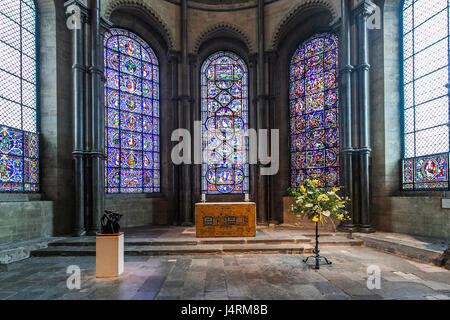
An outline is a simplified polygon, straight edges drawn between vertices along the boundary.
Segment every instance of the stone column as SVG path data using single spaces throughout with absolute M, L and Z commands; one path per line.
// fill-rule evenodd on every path
M 257 106 L 257 98 L 256 100 L 257 86 L 256 81 L 249 81 L 249 128 L 257 130 L 258 126 L 258 121 L 257 117 L 258 113 L 256 106 Z M 257 162 L 249 165 L 250 173 L 249 182 L 250 180 L 250 192 L 252 201 L 257 202 L 259 191 L 258 185 L 259 167 Z M 249 79 L 257 79 L 257 74 L 256 70 L 257 68 L 257 57 L 256 53 L 249 54 Z M 259 204 L 257 204 L 257 221 L 260 222 L 259 209 Z
M 100 0 L 88 0 L 88 6 L 90 14 L 91 65 L 89 69 L 90 74 L 91 92 L 91 148 L 90 152 L 91 162 L 91 197 L 92 201 L 91 214 L 91 219 L 88 234 L 93 235 L 100 231 L 100 220 L 104 210 L 104 162 L 105 158 L 104 149 L 104 118 L 103 81 L 104 74 L 103 65 L 103 43 L 101 33 L 101 24 L 100 11 L 101 5 Z
M 268 129 L 268 116 L 266 108 L 265 65 L 264 38 L 264 28 L 265 24 L 264 13 L 264 0 L 257 0 L 257 32 L 258 36 L 257 39 L 258 43 L 257 48 L 257 113 L 257 129 Z M 268 223 L 268 213 L 269 209 L 268 192 L 268 176 L 261 176 L 261 169 L 264 165 L 258 161 L 258 170 L 257 174 L 258 178 L 257 207 L 257 216 L 260 222 L 264 224 Z
M 275 102 L 275 83 L 277 80 L 277 73 L 276 66 L 278 55 L 276 51 L 266 52 L 268 67 L 268 94 L 267 98 L 268 110 L 268 129 L 270 130 L 275 128 L 276 109 Z M 274 182 L 274 176 L 269 176 L 268 179 L 269 184 L 268 187 L 268 192 L 269 204 L 268 208 L 269 214 L 269 223 L 277 225 L 279 222 L 277 215 L 276 217 L 275 201 L 274 196 L 272 191 L 275 185 Z M 271 140 L 268 140 L 269 144 L 268 148 L 271 152 Z
M 341 118 L 341 156 L 343 167 L 344 196 L 352 200 L 347 209 L 350 215 L 350 220 L 344 223 L 340 224 L 339 229 L 343 231 L 355 231 L 354 219 L 353 196 L 353 167 L 352 160 L 354 150 L 352 140 L 352 97 L 351 76 L 354 69 L 351 63 L 351 37 L 349 13 L 349 0 L 341 0 L 341 35 L 340 42 L 341 46 L 340 61 L 340 78 L 339 87 Z
M 189 73 L 188 52 L 188 7 L 187 0 L 181 0 L 181 13 L 180 15 L 181 19 L 180 23 L 181 39 L 181 93 L 180 97 L 181 103 L 181 107 L 183 118 L 183 127 L 191 132 L 191 123 L 190 100 L 191 100 L 190 93 Z M 191 172 L 191 164 L 184 164 L 182 167 L 182 195 L 181 197 L 182 203 L 183 221 L 182 226 L 192 226 L 192 198 L 191 181 L 192 177 Z
M 73 119 L 74 123 L 73 130 L 73 152 L 75 175 L 75 214 L 74 225 L 72 234 L 77 237 L 86 235 L 85 224 L 85 150 L 84 132 L 85 124 L 84 120 L 85 110 L 85 91 L 84 80 L 87 70 L 84 59 L 84 34 L 85 26 L 88 16 L 87 7 L 79 0 L 73 0 L 65 3 L 65 7 L 68 9 L 72 6 L 76 6 L 80 9 L 81 19 L 78 24 L 73 30 L 72 48 L 73 52 Z
M 369 70 L 370 72 L 368 45 L 368 41 L 367 20 L 374 12 L 375 5 L 369 0 L 363 0 L 355 9 L 355 14 L 357 21 L 358 43 L 358 57 L 359 63 L 357 67 L 358 75 L 358 95 L 359 117 L 359 146 L 360 176 L 360 189 L 361 219 L 358 231 L 368 233 L 375 231 L 370 225 L 370 175 L 369 170 L 371 150 L 369 132 L 369 112 L 370 108 L 369 101 Z
M 171 75 L 171 95 L 172 117 L 171 130 L 179 129 L 179 114 L 178 83 L 179 79 L 178 75 L 179 61 L 179 52 L 171 51 L 168 54 L 168 58 L 169 68 Z M 181 219 L 180 214 L 180 172 L 181 166 L 172 163 L 173 180 L 172 183 L 172 196 L 173 202 L 169 205 L 171 206 L 172 216 L 171 215 L 172 224 L 177 225 Z M 172 142 L 172 148 L 178 143 L 176 142 Z

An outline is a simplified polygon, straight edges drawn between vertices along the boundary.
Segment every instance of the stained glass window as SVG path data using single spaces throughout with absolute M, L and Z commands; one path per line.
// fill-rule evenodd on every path
M 156 55 L 146 42 L 133 33 L 120 29 L 113 29 L 105 35 L 105 65 L 106 81 L 105 88 L 106 110 L 106 135 L 105 139 L 106 143 L 107 161 L 105 168 L 105 183 L 106 193 L 155 193 L 160 192 L 160 113 L 159 90 L 159 65 Z
M 409 190 L 448 189 L 448 178 L 449 126 L 449 92 L 447 86 L 449 82 L 449 43 L 450 39 L 449 18 L 449 0 L 406 0 L 403 5 L 402 18 L 402 34 L 403 44 L 402 48 L 403 66 L 403 118 L 404 124 L 403 149 L 403 189 Z
M 318 180 L 323 187 L 337 186 L 340 182 L 339 175 L 339 123 L 337 78 L 338 61 L 338 40 L 335 36 L 326 34 L 319 34 L 306 41 L 295 52 L 290 63 L 290 95 L 291 171 L 291 187 L 295 189 L 302 185 L 306 179 Z
M 201 70 L 201 101 L 203 154 L 202 175 L 202 194 L 236 194 L 249 193 L 248 137 L 246 137 L 248 128 L 248 70 L 244 61 L 233 52 L 217 52 L 209 57 L 204 63 Z
M 36 24 L 36 9 L 34 0 L 1 0 L 0 5 L 0 50 L 1 54 L 0 65 L 0 192 L 39 192 L 39 142 L 37 122 L 37 75 Z

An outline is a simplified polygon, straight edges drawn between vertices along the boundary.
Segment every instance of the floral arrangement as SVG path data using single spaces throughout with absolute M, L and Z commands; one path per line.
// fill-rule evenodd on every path
M 338 192 L 342 189 L 338 187 L 331 189 L 320 188 L 320 183 L 316 180 L 306 180 L 304 185 L 298 190 L 289 189 L 289 193 L 296 198 L 296 204 L 291 206 L 291 213 L 295 214 L 298 218 L 306 218 L 315 222 L 319 222 L 324 223 L 331 222 L 336 231 L 336 227 L 333 218 L 342 221 L 350 220 L 349 219 L 348 211 L 346 209 L 346 205 L 350 200 L 346 198 L 339 196 Z

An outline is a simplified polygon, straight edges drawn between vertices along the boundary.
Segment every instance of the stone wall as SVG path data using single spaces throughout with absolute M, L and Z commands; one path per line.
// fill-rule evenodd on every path
M 107 195 L 105 202 L 105 209 L 114 211 L 124 215 L 121 221 L 121 227 L 133 227 L 153 224 L 160 225 L 168 224 L 169 213 L 167 207 L 167 201 L 164 197 L 156 198 L 149 198 L 144 195 Z
M 62 1 L 46 0 L 40 0 L 38 4 L 40 19 L 40 88 L 41 92 L 40 99 L 40 123 L 41 143 L 40 147 L 41 177 L 41 186 L 42 200 L 54 201 L 53 231 L 55 235 L 64 234 L 71 232 L 74 213 L 74 182 L 72 160 L 72 77 L 71 32 L 66 28 L 65 12 Z
M 40 238 L 46 238 L 52 236 L 53 232 L 53 203 L 50 201 L 22 201 L 20 202 L 0 202 L 0 245 L 14 242 L 30 240 Z

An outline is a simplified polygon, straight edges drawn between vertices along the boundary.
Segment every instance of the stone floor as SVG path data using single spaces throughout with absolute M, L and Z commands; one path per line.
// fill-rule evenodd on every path
M 321 253 L 333 261 L 332 266 L 324 266 L 317 272 L 302 263 L 303 255 L 228 255 L 192 256 L 125 257 L 125 272 L 120 278 L 111 280 L 95 279 L 95 257 L 38 257 L 11 264 L 7 271 L 0 272 L 0 299 L 29 299 L 33 300 L 46 299 L 138 299 L 142 300 L 165 299 L 305 299 L 450 299 L 450 271 L 430 265 L 416 262 L 364 247 L 336 246 L 323 248 Z M 78 265 L 81 269 L 81 290 L 68 290 L 66 283 L 69 276 L 66 271 L 69 265 Z M 381 271 L 381 289 L 369 290 L 367 286 L 367 267 L 373 265 L 378 266 Z

